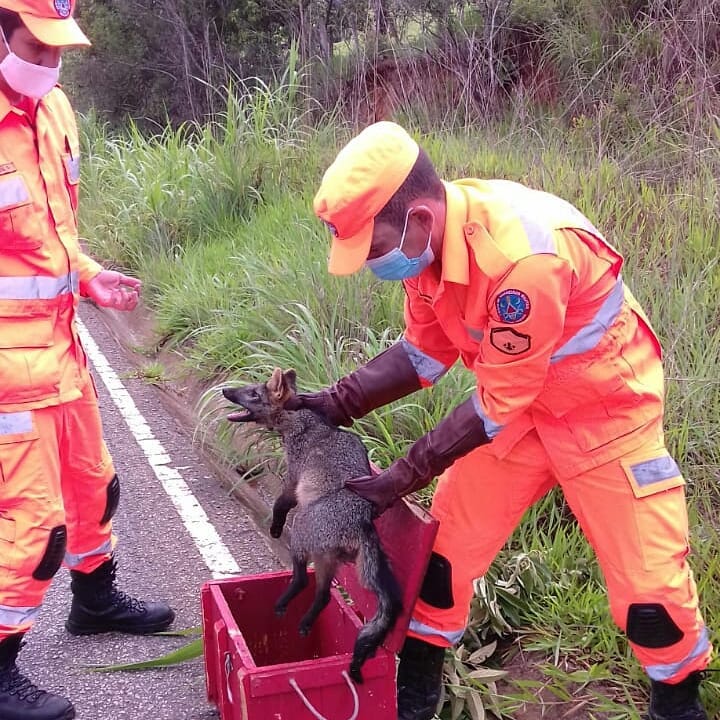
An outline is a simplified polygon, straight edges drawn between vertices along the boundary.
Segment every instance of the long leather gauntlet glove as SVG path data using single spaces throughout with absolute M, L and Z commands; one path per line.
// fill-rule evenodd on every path
M 416 441 L 409 449 L 406 456 L 393 462 L 388 469 L 375 476 L 364 476 L 346 481 L 345 486 L 373 503 L 380 514 L 402 496 L 425 487 L 456 460 L 477 447 L 490 442 L 482 418 L 477 414 L 472 397 L 453 410 L 431 431 Z
M 299 393 L 285 405 L 289 409 L 307 408 L 322 415 L 335 425 L 351 426 L 354 419 L 361 418 L 373 410 L 413 393 L 421 388 L 421 383 L 417 373 L 401 343 L 398 342 L 328 388 L 315 393 Z

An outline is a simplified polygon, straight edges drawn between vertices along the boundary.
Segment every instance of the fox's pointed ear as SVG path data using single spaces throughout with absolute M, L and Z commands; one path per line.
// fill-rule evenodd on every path
M 266 384 L 266 387 L 271 400 L 277 402 L 281 401 L 284 391 L 284 386 L 282 370 L 279 368 L 275 368 L 270 378 Z
M 285 384 L 292 392 L 294 395 L 297 391 L 296 382 L 296 371 L 293 369 L 289 369 L 283 373 L 283 379 Z

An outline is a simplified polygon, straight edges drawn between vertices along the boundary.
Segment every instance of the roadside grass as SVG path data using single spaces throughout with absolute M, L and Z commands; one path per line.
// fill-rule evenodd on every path
M 264 379 L 275 366 L 296 368 L 301 388 L 311 390 L 324 386 L 398 339 L 402 326 L 402 290 L 397 283 L 380 283 L 366 272 L 349 278 L 331 278 L 325 269 L 329 235 L 311 213 L 312 196 L 324 170 L 349 132 L 330 120 L 311 127 L 307 112 L 291 112 L 301 91 L 292 75 L 275 89 L 263 88 L 254 95 L 239 86 L 230 98 L 227 113 L 204 126 L 188 126 L 147 139 L 132 127 L 120 138 L 89 119 L 84 125 L 86 156 L 81 214 L 83 234 L 94 256 L 140 275 L 163 342 L 181 352 L 196 375 L 217 384 Z M 664 346 L 667 375 L 667 440 L 688 479 L 694 567 L 710 632 L 720 625 L 720 562 L 717 558 L 720 456 L 720 375 L 720 268 L 717 169 L 720 165 L 717 147 L 695 154 L 666 140 L 671 134 L 648 127 L 646 147 L 639 139 L 612 157 L 592 120 L 582 118 L 567 127 L 540 118 L 522 126 L 512 118 L 469 134 L 446 128 L 413 128 L 445 177 L 504 177 L 557 193 L 582 209 L 627 257 L 624 277 L 651 318 Z M 534 695 L 539 683 L 560 699 L 582 690 L 585 717 L 638 718 L 646 696 L 646 680 L 610 618 L 603 582 L 591 551 L 556 491 L 529 511 L 484 580 L 480 583 L 464 645 L 448 663 L 446 717 L 481 717 L 485 708 L 510 719 L 520 703 L 544 703 Z M 375 462 L 385 467 L 472 389 L 472 376 L 457 366 L 431 390 L 377 411 L 356 424 Z M 485 654 L 495 635 L 512 634 L 532 659 L 543 681 L 506 678 L 501 691 L 491 670 L 497 660 Z M 205 396 L 201 416 L 230 443 L 232 428 L 224 423 L 217 391 Z M 274 461 L 273 447 L 259 441 L 250 447 L 244 465 Z M 710 717 L 720 712 L 720 687 L 712 678 L 704 685 Z
M 170 380 L 165 367 L 161 362 L 150 362 L 144 364 L 140 367 L 126 374 L 127 377 L 132 377 L 144 380 L 147 384 L 154 385 L 160 385 Z

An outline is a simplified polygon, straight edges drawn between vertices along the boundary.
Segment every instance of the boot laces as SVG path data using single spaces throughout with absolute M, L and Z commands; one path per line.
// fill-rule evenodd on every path
M 107 579 L 107 584 L 106 588 L 108 595 L 108 599 L 113 606 L 127 610 L 132 613 L 141 614 L 145 612 L 145 603 L 142 601 L 129 595 L 123 591 L 119 590 L 116 585 L 116 579 L 117 563 L 113 560 Z
M 19 699 L 29 703 L 34 703 L 47 692 L 39 688 L 24 675 L 20 671 L 17 666 L 13 665 L 4 673 L 0 674 L 0 692 L 18 696 Z
M 112 589 L 110 598 L 113 605 L 127 610 L 132 613 L 141 614 L 145 612 L 145 603 L 143 601 L 131 596 L 124 592 L 114 587 Z

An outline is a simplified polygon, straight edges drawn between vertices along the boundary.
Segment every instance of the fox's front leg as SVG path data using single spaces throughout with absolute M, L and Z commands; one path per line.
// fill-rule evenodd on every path
M 282 534 L 288 513 L 292 509 L 297 505 L 297 499 L 294 488 L 285 488 L 281 494 L 276 500 L 273 507 L 270 533 L 273 538 L 279 538 Z

